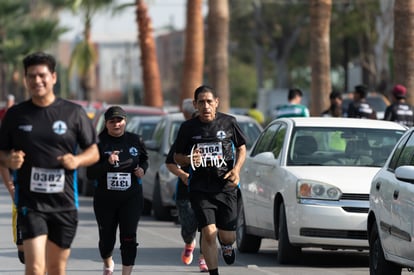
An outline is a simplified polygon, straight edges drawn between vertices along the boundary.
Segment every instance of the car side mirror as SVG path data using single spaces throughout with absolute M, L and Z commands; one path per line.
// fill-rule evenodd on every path
M 395 177 L 399 180 L 407 182 L 414 183 L 414 166 L 406 165 L 398 167 L 395 171 Z

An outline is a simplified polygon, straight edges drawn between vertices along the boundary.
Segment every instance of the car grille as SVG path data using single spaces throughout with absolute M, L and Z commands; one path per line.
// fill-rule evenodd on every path
M 341 208 L 347 212 L 356 213 L 368 213 L 369 209 L 370 208 L 354 207 L 343 207 Z
M 367 231 L 363 231 L 341 230 L 324 229 L 314 228 L 301 228 L 300 231 L 300 235 L 303 236 L 311 237 L 328 238 L 351 239 L 367 240 Z
M 360 194 L 348 193 L 344 193 L 343 195 L 342 193 L 341 199 L 342 201 L 346 200 L 359 201 L 364 201 L 368 202 L 369 200 L 369 194 Z M 369 207 L 346 206 L 343 206 L 342 209 L 347 212 L 354 213 L 368 213 L 369 209 Z
M 369 194 L 359 194 L 349 193 L 345 193 L 341 195 L 341 200 L 358 200 L 369 201 Z

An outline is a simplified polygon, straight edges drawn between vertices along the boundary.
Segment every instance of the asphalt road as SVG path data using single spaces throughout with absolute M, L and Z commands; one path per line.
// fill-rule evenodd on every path
M 273 240 L 264 240 L 258 254 L 237 254 L 235 265 L 227 266 L 221 258 L 219 258 L 220 274 L 225 275 L 235 274 L 242 275 L 252 274 L 259 275 L 293 275 L 300 274 L 321 275 L 332 275 L 343 274 L 356 275 L 369 274 L 367 252 L 337 252 L 317 250 L 305 250 L 299 264 L 295 266 L 279 266 L 276 260 L 277 252 L 277 243 Z M 186 266 L 181 263 L 180 256 L 183 244 L 179 232 L 179 226 L 169 222 L 156 221 L 150 217 L 143 217 L 139 225 L 138 234 L 139 248 L 133 274 L 145 274 L 152 275 L 167 274 L 172 275 L 199 274 L 196 258 L 191 265 Z M 68 264 L 67 275 L 102 274 L 102 264 L 97 247 L 97 228 L 92 208 L 92 197 L 81 197 L 79 214 L 80 222 Z M 7 191 L 1 182 L 0 189 L 0 274 L 24 274 L 24 266 L 19 263 L 15 246 L 12 241 L 11 222 L 11 211 L 10 200 Z M 119 243 L 117 243 L 114 254 L 115 266 L 115 274 L 121 274 Z M 405 270 L 402 274 L 410 274 Z

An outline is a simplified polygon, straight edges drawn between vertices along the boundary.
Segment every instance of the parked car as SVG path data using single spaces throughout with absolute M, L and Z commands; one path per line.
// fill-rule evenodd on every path
M 307 118 L 282 118 L 274 120 L 267 126 L 258 138 L 247 156 L 240 175 L 240 188 L 241 194 L 237 230 L 237 245 L 240 252 L 254 253 L 259 250 L 262 238 L 278 239 L 278 260 L 280 264 L 294 263 L 299 259 L 302 247 L 314 247 L 328 249 L 354 249 L 359 250 L 368 249 L 366 225 L 369 202 L 369 189 L 372 178 L 384 163 L 392 148 L 407 129 L 396 123 L 387 121 L 344 118 L 311 117 Z
M 149 214 L 153 210 L 154 217 L 159 220 L 171 220 L 175 214 L 175 205 L 174 194 L 176 187 L 177 177 L 168 170 L 165 164 L 165 160 L 171 146 L 174 142 L 181 124 L 185 120 L 182 113 L 166 114 L 158 124 L 154 132 L 153 139 L 146 142 L 146 145 L 149 156 L 149 167 L 143 179 L 144 207 L 144 213 Z M 239 115 L 234 115 L 240 127 L 245 134 L 247 139 L 246 145 L 249 149 L 262 130 L 262 127 L 251 117 Z
M 129 124 L 129 120 L 133 120 L 135 116 L 136 117 L 152 117 L 144 120 L 148 122 L 153 119 L 157 116 L 161 116 L 165 114 L 165 111 L 159 108 L 146 106 L 126 105 L 119 105 L 126 111 L 127 115 L 127 125 Z M 80 194 L 86 196 L 92 196 L 94 191 L 95 182 L 88 179 L 86 175 L 86 168 L 82 167 L 78 169 L 78 189 Z M 96 113 L 92 122 L 98 134 L 101 132 L 105 124 L 105 120 L 104 116 L 105 112 L 111 105 L 107 105 L 103 107 Z M 145 130 L 141 129 L 137 132 Z
M 401 274 L 402 266 L 414 270 L 414 218 L 413 220 L 414 211 L 414 128 L 411 128 L 400 140 L 391 154 L 385 164 L 375 176 L 372 181 L 370 193 L 370 207 L 367 226 L 370 249 L 369 259 L 370 275 L 390 275 Z
M 161 119 L 161 115 L 156 115 L 158 116 L 135 116 L 128 120 L 127 126 L 126 127 L 126 131 L 134 133 L 140 135 L 144 141 L 149 140 L 151 139 L 157 124 Z
M 127 117 L 128 121 L 134 117 L 137 116 L 158 116 L 166 114 L 166 113 L 167 112 L 160 108 L 147 106 L 137 105 L 118 105 L 123 108 L 127 114 Z M 104 128 L 105 123 L 104 114 L 108 108 L 112 106 L 113 105 L 108 105 L 103 108 L 100 109 L 100 110 L 95 116 L 93 123 L 98 133 Z
M 390 101 L 383 95 L 379 93 L 375 92 L 369 92 L 366 98 L 367 101 L 374 110 L 376 111 L 377 115 L 377 119 L 383 119 L 384 117 L 386 107 L 390 105 Z M 353 93 L 347 93 L 343 95 L 343 102 L 342 104 L 344 112 L 344 115 L 346 118 L 347 114 L 347 110 L 350 102 L 351 103 L 353 99 Z

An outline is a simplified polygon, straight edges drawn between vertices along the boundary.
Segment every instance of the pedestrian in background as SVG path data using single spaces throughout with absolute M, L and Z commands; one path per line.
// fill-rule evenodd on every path
M 276 108 L 275 116 L 276 118 L 287 117 L 309 117 L 310 115 L 308 108 L 304 105 L 301 104 L 302 99 L 303 97 L 303 93 L 300 89 L 296 88 L 295 88 L 288 90 L 288 104 L 281 105 Z
M 329 96 L 330 104 L 329 108 L 323 112 L 322 112 L 321 116 L 326 117 L 342 117 L 343 115 L 343 109 L 342 102 L 343 102 L 341 93 L 337 91 L 332 91 Z
M 78 222 L 78 212 L 77 191 L 75 179 L 76 169 L 81 166 L 88 166 L 98 161 L 99 155 L 96 143 L 97 139 L 96 133 L 90 120 L 81 106 L 55 96 L 53 89 L 57 79 L 55 58 L 49 54 L 38 52 L 26 56 L 23 60 L 26 86 L 31 98 L 10 108 L 3 119 L 0 130 L 0 160 L 3 165 L 13 170 L 15 174 L 16 200 L 18 211 L 18 215 L 21 219 L 26 274 L 44 275 L 47 269 L 48 274 L 65 274 L 71 245 L 75 236 Z M 83 150 L 77 154 L 78 147 Z
M 13 94 L 9 94 L 7 97 L 6 103 L 4 107 L 1 109 L 0 110 L 0 121 L 2 121 L 8 109 L 14 105 L 15 105 L 15 96 Z
M 414 111 L 412 106 L 406 102 L 406 97 L 407 91 L 405 86 L 399 84 L 394 86 L 391 93 L 392 97 L 392 104 L 386 108 L 384 116 L 384 120 L 394 121 L 404 125 L 411 128 L 414 124 Z
M 193 252 L 196 245 L 197 221 L 189 199 L 188 184 L 190 166 L 181 167 L 176 164 L 174 160 L 175 146 L 175 142 L 171 147 L 166 159 L 166 166 L 170 172 L 178 177 L 175 195 L 176 205 L 178 211 L 178 215 L 181 226 L 181 236 L 185 244 L 181 257 L 183 263 L 187 265 L 191 264 L 193 257 Z M 192 118 L 196 115 L 196 110 L 194 107 L 192 98 L 183 99 L 182 110 L 185 120 L 188 120 Z M 200 247 L 200 253 L 198 261 L 200 272 L 207 272 L 208 268 L 202 252 L 201 246 Z M 200 244 L 201 244 L 201 233 L 200 235 Z
M 148 155 L 142 138 L 136 134 L 125 131 L 127 116 L 125 111 L 120 106 L 112 106 L 105 113 L 105 127 L 99 135 L 99 141 L 98 146 L 100 155 L 99 162 L 87 168 L 87 175 L 89 179 L 98 181 L 94 196 L 94 210 L 98 226 L 99 236 L 99 251 L 104 263 L 104 275 L 111 275 L 114 271 L 113 251 L 116 240 L 116 236 L 118 225 L 120 232 L 120 246 L 122 262 L 122 275 L 127 275 L 131 274 L 134 266 L 137 252 L 137 230 L 144 203 L 141 179 L 148 167 Z
M 265 120 L 264 114 L 257 108 L 257 104 L 255 101 L 251 106 L 247 113 L 247 115 L 255 119 L 260 125 L 264 126 Z
M 217 237 L 221 245 L 223 259 L 228 264 L 233 264 L 235 260 L 235 252 L 233 246 L 236 236 L 235 232 L 237 223 L 238 205 L 238 193 L 239 175 L 246 156 L 246 139 L 234 117 L 217 111 L 219 100 L 214 90 L 207 86 L 200 86 L 194 92 L 194 106 L 198 111 L 198 115 L 194 118 L 183 122 L 179 130 L 176 140 L 175 162 L 182 167 L 191 166 L 189 182 L 190 201 L 202 233 L 202 242 L 201 246 L 211 275 L 218 275 L 218 260 Z
M 376 111 L 369 104 L 366 99 L 368 93 L 368 89 L 367 86 L 363 85 L 357 85 L 354 90 L 353 97 L 353 101 L 349 103 L 349 105 L 347 111 L 347 116 L 351 118 L 360 118 L 377 119 Z

